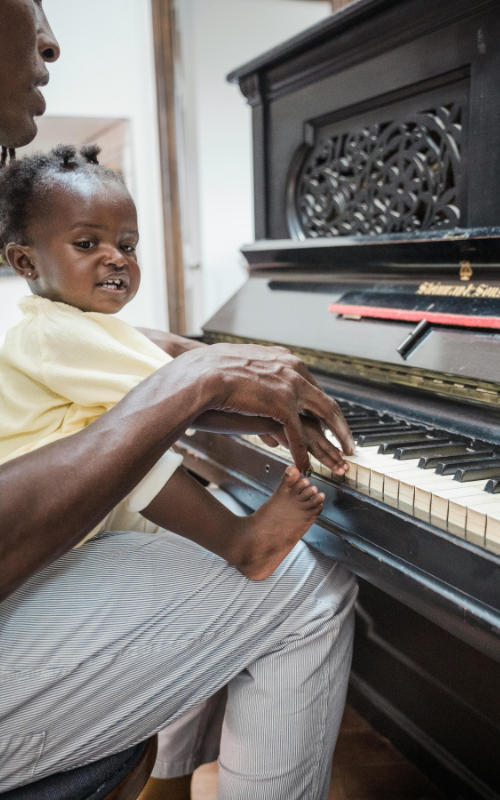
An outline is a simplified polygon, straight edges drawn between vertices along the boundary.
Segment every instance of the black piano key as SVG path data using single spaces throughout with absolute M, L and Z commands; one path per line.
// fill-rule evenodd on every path
M 487 461 L 481 466 L 474 466 L 470 465 L 458 469 L 455 474 L 454 479 L 459 482 L 464 482 L 494 478 L 500 478 L 500 458 L 491 459 L 488 465 Z
M 449 437 L 443 438 L 436 436 L 426 436 L 421 433 L 413 439 L 407 439 L 405 434 L 399 437 L 395 436 L 393 441 L 386 442 L 379 447 L 378 452 L 388 456 L 406 445 L 416 447 L 422 445 L 423 448 L 426 445 L 441 444 L 445 444 L 450 441 Z
M 435 469 L 439 463 L 446 464 L 456 464 L 458 469 L 458 462 L 461 464 L 470 461 L 479 460 L 477 459 L 493 456 L 493 451 L 480 451 L 470 452 L 464 445 L 464 449 L 460 456 L 452 455 L 446 457 L 434 456 L 424 456 L 421 458 L 418 467 L 424 469 Z
M 379 445 L 384 446 L 389 443 L 396 442 L 403 444 L 407 442 L 411 442 L 425 439 L 426 431 L 417 429 L 408 431 L 385 432 L 382 430 L 378 433 L 364 434 L 359 436 L 356 443 L 361 447 L 374 446 Z
M 497 479 L 489 479 L 485 487 L 485 491 L 489 493 L 500 493 L 500 478 L 495 478 Z
M 439 463 L 436 468 L 436 474 L 443 475 L 452 475 L 459 469 L 468 467 L 472 468 L 479 467 L 488 466 L 495 463 L 497 458 L 485 457 L 477 455 L 475 459 L 464 459 L 460 456 L 457 456 L 455 460 L 444 462 L 445 461 Z
M 432 438 L 427 438 L 427 432 L 424 427 L 421 431 L 417 428 L 409 428 L 408 431 L 404 430 L 400 432 L 396 431 L 389 433 L 385 433 L 381 430 L 378 434 L 370 433 L 363 437 L 360 436 L 357 443 L 361 447 L 373 447 L 380 445 L 379 453 L 393 453 L 395 449 L 402 446 L 408 442 L 432 442 Z
M 359 420 L 348 420 L 348 423 L 352 430 L 355 430 L 359 428 L 368 427 L 373 427 L 377 425 L 381 425 L 382 423 L 380 419 L 376 418 L 364 418 Z
M 373 417 L 356 420 L 349 419 L 349 424 L 352 429 L 362 428 L 366 426 L 385 425 L 389 425 L 408 426 L 407 422 L 389 418 L 385 417 Z
M 418 458 L 426 455 L 433 456 L 459 455 L 463 450 L 463 446 L 458 443 L 454 443 L 448 439 L 440 444 L 427 442 L 425 445 L 412 445 L 399 448 L 395 451 L 394 458 L 398 460 L 408 460 Z
M 393 424 L 385 425 L 380 424 L 378 425 L 365 425 L 359 428 L 350 427 L 350 429 L 354 436 L 367 435 L 381 433 L 382 436 L 385 431 L 388 434 L 411 432 L 415 430 L 409 426 L 397 425 L 391 425 Z
M 347 421 L 364 420 L 368 420 L 377 419 L 379 415 L 375 412 L 371 413 L 347 412 L 343 412 L 344 416 Z

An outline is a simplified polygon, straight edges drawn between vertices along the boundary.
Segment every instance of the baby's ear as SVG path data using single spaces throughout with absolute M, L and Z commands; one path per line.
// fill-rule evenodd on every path
M 21 277 L 27 280 L 34 280 L 37 276 L 36 268 L 33 263 L 32 258 L 32 248 L 14 243 L 9 243 L 5 248 L 5 257 L 12 269 Z

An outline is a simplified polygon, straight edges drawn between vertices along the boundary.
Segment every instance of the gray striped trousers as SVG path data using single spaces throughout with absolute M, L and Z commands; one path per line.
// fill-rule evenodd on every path
M 173 774 L 195 768 L 210 750 L 202 738 L 211 728 L 206 719 L 210 699 L 226 685 L 228 694 L 220 741 L 220 771 L 218 797 L 222 800 L 327 800 L 332 755 L 344 706 L 351 655 L 356 580 L 342 567 L 300 542 L 269 579 L 253 583 L 215 555 L 171 533 L 152 535 L 126 532 L 106 534 L 65 555 L 31 579 L 0 606 L 0 792 L 120 751 L 177 721 L 170 730 L 191 731 L 181 759 L 172 754 Z

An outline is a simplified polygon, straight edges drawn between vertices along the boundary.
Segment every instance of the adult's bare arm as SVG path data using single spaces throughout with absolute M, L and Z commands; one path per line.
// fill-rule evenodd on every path
M 220 345 L 187 351 L 137 386 L 115 407 L 83 431 L 0 466 L 0 598 L 4 598 L 34 573 L 80 541 L 121 500 L 125 497 L 165 451 L 200 414 L 211 409 L 268 417 L 283 425 L 296 465 L 304 472 L 308 465 L 307 446 L 299 415 L 300 410 L 310 411 L 335 432 L 346 452 L 351 452 L 352 438 L 338 406 L 319 389 L 301 361 L 281 348 L 268 348 L 255 345 Z
M 161 349 L 174 358 L 190 350 L 207 346 L 206 344 L 197 340 L 188 338 L 172 333 L 150 328 L 139 327 L 136 328 Z

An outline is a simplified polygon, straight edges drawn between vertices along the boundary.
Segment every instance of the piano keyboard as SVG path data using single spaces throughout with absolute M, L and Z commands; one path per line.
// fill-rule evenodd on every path
M 486 443 L 479 442 L 371 410 L 342 400 L 340 405 L 351 428 L 357 447 L 356 455 L 344 457 L 349 464 L 349 470 L 344 477 L 339 477 L 312 457 L 310 463 L 314 473 L 321 477 L 345 484 L 386 504 L 495 553 L 500 554 L 500 453 Z M 263 444 L 258 436 L 242 436 L 246 441 L 290 461 L 290 452 L 284 447 L 271 448 Z M 327 434 L 331 441 L 338 446 L 333 436 Z

